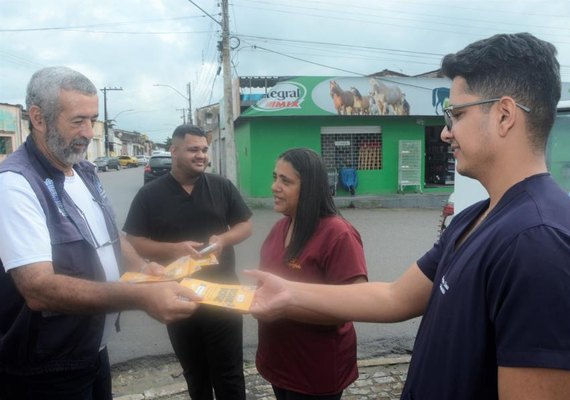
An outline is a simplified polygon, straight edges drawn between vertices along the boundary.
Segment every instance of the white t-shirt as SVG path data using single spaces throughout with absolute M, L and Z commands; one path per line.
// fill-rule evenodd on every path
M 2 213 L 0 220 L 0 257 L 6 271 L 32 263 L 52 261 L 51 242 L 44 212 L 35 194 L 27 180 L 22 175 L 12 172 L 0 173 L 0 209 Z M 79 175 L 75 174 L 65 179 L 64 188 L 74 202 L 80 214 L 85 218 L 96 243 L 100 245 L 108 243 L 110 239 L 101 208 L 95 201 Z M 103 245 L 96 250 L 108 281 L 117 281 L 119 277 L 119 271 L 112 245 Z M 112 331 L 117 314 L 107 314 L 104 334 L 101 343 L 101 349 L 105 346 Z

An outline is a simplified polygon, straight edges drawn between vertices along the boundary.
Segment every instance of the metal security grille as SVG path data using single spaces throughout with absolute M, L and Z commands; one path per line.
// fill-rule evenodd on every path
M 322 156 L 327 169 L 354 168 L 358 170 L 377 170 L 382 169 L 382 138 L 379 127 L 375 127 L 377 132 L 372 133 L 352 132 L 336 133 L 330 128 L 326 132 L 322 131 L 321 138 L 321 144 Z M 350 127 L 354 129 L 359 127 Z
M 398 180 L 399 191 L 402 192 L 406 186 L 410 186 L 417 187 L 417 190 L 421 192 L 421 186 L 420 182 L 421 174 L 421 141 L 417 140 L 400 140 L 399 143 Z

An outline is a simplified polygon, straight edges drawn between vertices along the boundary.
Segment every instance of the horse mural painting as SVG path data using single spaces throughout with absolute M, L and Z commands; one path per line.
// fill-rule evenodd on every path
M 351 87 L 350 90 L 354 96 L 354 114 L 359 115 L 370 115 L 370 101 L 368 97 L 369 96 L 363 97 L 360 92 L 356 87 Z
M 446 87 L 437 87 L 439 88 L 434 88 L 432 91 L 432 104 L 435 108 L 436 115 L 440 115 L 438 111 L 438 107 L 440 107 L 443 114 L 445 101 L 449 98 L 450 94 L 450 89 Z
M 405 115 L 404 102 L 405 98 L 403 93 L 398 86 L 390 86 L 371 78 L 370 83 L 372 90 L 370 94 L 375 102 L 379 115 L 386 115 L 390 113 L 390 106 L 393 115 Z
M 354 102 L 355 98 L 353 93 L 349 91 L 345 91 L 340 87 L 336 81 L 331 80 L 329 85 L 330 87 L 330 94 L 333 101 L 334 108 L 336 109 L 338 115 L 351 115 L 354 106 Z

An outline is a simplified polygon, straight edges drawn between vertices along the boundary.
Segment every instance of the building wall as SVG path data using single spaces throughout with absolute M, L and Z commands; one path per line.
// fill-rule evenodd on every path
M 23 135 L 22 111 L 22 107 L 18 105 L 4 104 L 0 104 L 0 162 L 4 160 L 7 156 L 13 152 L 22 144 L 27 135 Z
M 86 156 L 87 160 L 92 161 L 101 156 L 105 156 L 104 139 L 104 123 L 100 121 L 96 121 L 93 127 L 93 131 L 94 135 L 89 146 L 87 150 L 87 154 Z
M 243 192 L 251 193 L 252 188 L 253 176 L 255 169 L 252 164 L 251 147 L 251 139 L 250 124 L 245 124 L 240 131 L 239 135 L 235 134 L 236 150 L 236 164 L 239 189 Z M 220 144 L 218 141 L 216 148 L 217 153 L 214 158 L 216 162 L 216 169 L 217 173 L 221 173 L 221 166 L 219 165 L 220 153 L 219 155 L 220 148 Z
M 236 144 L 238 168 L 238 178 L 240 190 L 247 196 L 256 197 L 271 197 L 272 174 L 277 157 L 286 149 L 294 147 L 309 147 L 320 153 L 320 142 L 319 129 L 314 120 L 288 117 L 284 118 L 258 119 L 236 129 Z

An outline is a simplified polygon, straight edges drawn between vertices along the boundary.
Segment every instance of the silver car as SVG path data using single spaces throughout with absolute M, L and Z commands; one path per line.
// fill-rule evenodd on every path
M 120 169 L 119 162 L 117 158 L 102 156 L 102 157 L 95 158 L 94 163 L 97 167 L 98 171 L 102 171 L 105 172 L 109 170 L 110 169 L 114 169 L 118 170 Z

